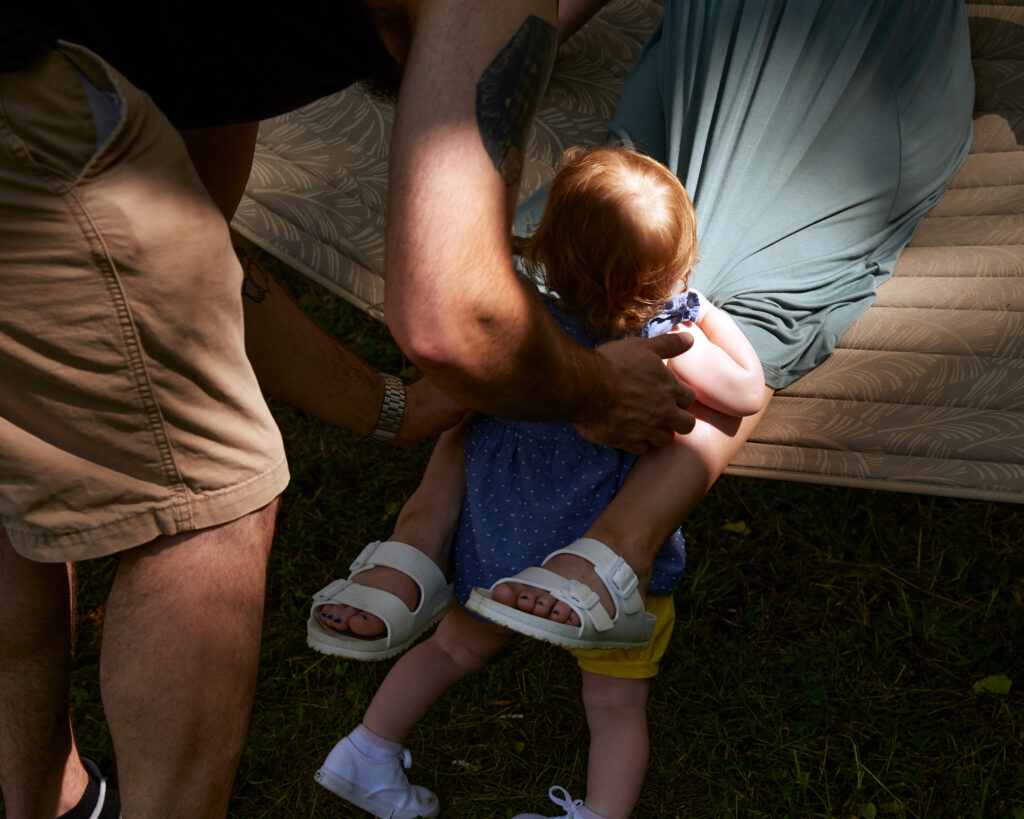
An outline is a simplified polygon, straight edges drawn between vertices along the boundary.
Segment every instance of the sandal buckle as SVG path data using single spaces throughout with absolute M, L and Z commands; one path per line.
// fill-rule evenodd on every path
M 325 603 L 330 603 L 335 596 L 350 585 L 351 581 L 346 578 L 338 578 L 333 581 L 315 593 L 313 597 L 314 605 Z
M 618 596 L 624 599 L 631 595 L 638 586 L 638 579 L 635 573 L 622 557 L 618 557 L 616 561 L 610 566 L 604 578 L 607 585 L 612 588 Z
M 358 556 L 352 561 L 349 567 L 350 575 L 357 573 L 365 569 L 373 567 L 372 558 L 381 541 L 375 541 L 370 543 L 362 549 Z
M 588 586 L 576 580 L 571 580 L 562 587 L 555 596 L 557 597 L 564 596 L 569 603 L 578 605 L 584 609 L 589 610 L 595 605 L 599 604 L 599 596 Z

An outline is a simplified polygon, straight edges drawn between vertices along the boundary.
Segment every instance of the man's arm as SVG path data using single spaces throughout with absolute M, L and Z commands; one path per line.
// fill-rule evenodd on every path
M 247 353 L 262 388 L 271 395 L 338 426 L 367 436 L 374 430 L 381 412 L 385 389 L 381 375 L 311 321 L 249 253 L 242 238 L 231 235 L 243 270 L 243 300 Z M 246 124 L 188 131 L 181 133 L 198 173 L 227 221 L 231 220 L 249 177 L 259 123 Z M 456 424 L 466 409 L 437 388 L 426 378 L 406 387 L 403 418 L 393 442 L 399 445 L 430 437 Z
M 574 420 L 588 438 L 636 451 L 668 440 L 672 431 L 689 432 L 694 419 L 680 408 L 692 402 L 692 392 L 668 373 L 660 359 L 677 354 L 686 346 L 678 337 L 617 343 L 595 352 L 576 345 L 557 327 L 533 291 L 518 280 L 511 263 L 510 228 L 528 129 L 548 78 L 556 46 L 555 3 L 538 0 L 483 5 L 467 0 L 423 0 L 414 23 L 413 43 L 400 95 L 391 150 L 385 306 L 389 327 L 406 354 L 444 390 L 474 409 L 518 418 Z
M 246 313 L 246 350 L 262 388 L 270 395 L 342 428 L 367 436 L 376 428 L 386 390 L 382 377 L 365 362 L 309 319 L 242 246 L 239 252 L 244 274 L 243 303 Z M 435 435 L 458 423 L 466 409 L 424 378 L 406 387 L 404 414 L 393 443 L 401 445 Z

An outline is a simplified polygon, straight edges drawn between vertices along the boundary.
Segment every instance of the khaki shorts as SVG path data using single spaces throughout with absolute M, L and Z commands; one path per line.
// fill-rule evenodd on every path
M 674 628 L 675 618 L 674 598 L 670 596 L 650 595 L 645 599 L 645 607 L 658 618 L 648 647 L 641 649 L 576 649 L 570 650 L 581 669 L 600 675 L 623 679 L 647 679 L 657 675 L 660 661 L 665 652 Z
M 241 298 L 242 273 L 231 247 L 227 227 L 194 170 L 179 136 L 147 97 L 89 51 L 66 44 L 22 70 L 0 74 L 0 518 L 16 551 L 38 561 L 74 561 L 117 552 L 151 540 L 232 521 L 271 502 L 289 481 L 282 442 L 245 355 Z

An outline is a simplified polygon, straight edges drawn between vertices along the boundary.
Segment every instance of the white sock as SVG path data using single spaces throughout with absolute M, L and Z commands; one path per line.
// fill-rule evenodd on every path
M 350 733 L 349 737 L 360 751 L 375 759 L 382 759 L 394 755 L 402 750 L 401 744 L 378 735 L 361 723 Z
M 606 818 L 588 808 L 585 805 L 577 809 L 577 816 L 581 819 L 604 819 Z

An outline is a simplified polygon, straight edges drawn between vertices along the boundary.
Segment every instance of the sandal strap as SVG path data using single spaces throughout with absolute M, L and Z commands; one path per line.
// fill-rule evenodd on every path
M 380 566 L 388 567 L 407 575 L 416 583 L 420 591 L 421 599 L 439 588 L 444 588 L 447 584 L 444 574 L 434 562 L 421 551 L 405 543 L 397 541 L 376 541 L 367 545 L 350 565 L 349 580 L 359 573 Z
M 524 569 L 513 577 L 500 579 L 496 585 L 506 582 L 515 582 L 541 589 L 550 593 L 557 599 L 569 605 L 582 620 L 589 620 L 598 632 L 608 631 L 614 626 L 614 622 L 600 602 L 599 595 L 591 588 L 578 580 L 567 578 L 542 567 L 535 566 Z
M 554 555 L 569 554 L 583 558 L 592 564 L 596 573 L 611 594 L 617 610 L 620 605 L 625 613 L 633 614 L 645 608 L 638 590 L 638 578 L 627 562 L 602 542 L 592 538 L 580 538 L 567 546 L 548 555 L 543 562 L 547 563 Z

